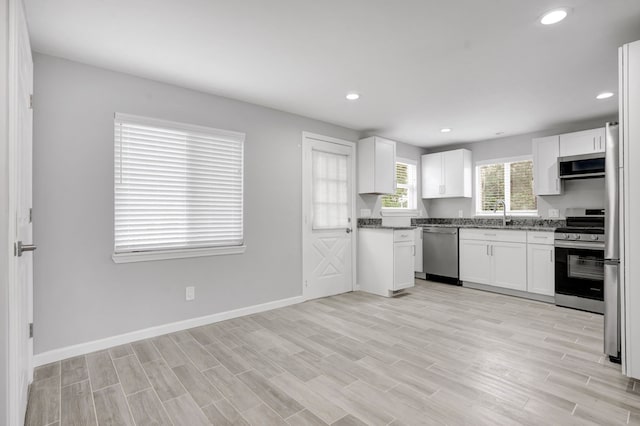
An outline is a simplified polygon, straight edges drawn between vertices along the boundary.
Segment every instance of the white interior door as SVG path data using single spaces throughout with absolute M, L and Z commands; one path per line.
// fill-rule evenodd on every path
M 354 212 L 355 198 L 355 143 L 304 133 L 303 138 L 303 294 L 306 299 L 318 298 L 353 291 L 355 269 L 353 264 L 355 259 L 354 231 L 356 227 L 352 220 L 355 216 Z
M 29 326 L 33 318 L 33 256 L 31 252 L 32 234 L 31 214 L 32 198 L 32 119 L 31 98 L 33 86 L 33 65 L 26 23 L 20 2 L 13 2 L 12 27 L 10 78 L 10 174 L 11 188 L 9 205 L 12 216 L 11 233 L 15 243 L 9 290 L 10 305 L 9 320 L 10 419 L 11 425 L 23 425 L 26 410 L 28 385 L 32 379 L 33 372 L 31 363 L 33 350 L 32 338 L 29 333 Z M 21 251 L 21 244 L 26 244 L 25 251 Z

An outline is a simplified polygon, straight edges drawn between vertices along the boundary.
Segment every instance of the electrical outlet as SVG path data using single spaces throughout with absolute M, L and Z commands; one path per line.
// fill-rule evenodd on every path
M 559 210 L 557 209 L 549 209 L 548 212 L 548 216 L 551 218 L 558 218 L 559 216 Z
M 195 298 L 195 287 L 193 286 L 189 286 L 187 287 L 186 288 L 186 301 L 193 301 Z
M 458 210 L 458 216 L 459 218 L 463 218 L 464 217 L 464 213 L 463 210 Z
M 371 216 L 371 209 L 361 209 L 360 212 L 360 217 L 367 218 Z

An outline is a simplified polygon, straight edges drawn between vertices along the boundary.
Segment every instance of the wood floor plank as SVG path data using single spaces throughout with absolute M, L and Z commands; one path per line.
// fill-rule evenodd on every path
M 187 360 L 184 353 L 178 346 L 173 339 L 171 339 L 168 335 L 164 335 L 151 339 L 152 343 L 170 368 L 173 368 L 184 364 Z
M 61 386 L 64 387 L 68 385 L 89 379 L 89 375 L 85 355 L 71 358 L 61 361 Z
M 106 350 L 88 354 L 86 357 L 89 375 L 93 391 L 94 391 L 119 383 L 119 379 L 108 351 Z
M 175 425 L 204 426 L 210 426 L 210 422 L 189 394 L 185 394 L 165 402 L 164 404 L 169 415 Z
M 121 386 L 118 383 L 117 385 L 109 386 L 94 392 L 95 407 L 97 420 L 99 425 L 115 425 L 132 426 L 134 425 L 124 393 Z
M 208 419 L 215 425 L 225 425 L 248 426 L 249 424 L 236 409 L 226 399 L 222 399 L 202 408 Z
M 305 383 L 289 373 L 285 373 L 278 376 L 271 378 L 270 381 L 286 392 L 308 410 L 309 410 L 324 421 L 330 424 L 338 420 L 348 414 L 342 408 L 323 397 L 317 393 L 312 391 Z
M 30 392 L 29 408 L 27 414 L 25 424 L 27 426 L 42 426 L 51 424 L 60 420 L 60 375 L 56 375 L 46 378 L 41 378 L 33 383 Z
M 131 355 L 134 353 L 133 350 L 129 344 L 126 344 L 118 346 L 109 349 L 110 356 L 114 359 L 123 357 Z
M 131 347 L 135 353 L 141 363 L 145 364 L 144 363 L 160 359 L 161 355 L 160 354 L 150 340 L 143 340 L 131 343 Z
M 236 376 L 243 382 L 264 402 L 283 418 L 286 418 L 304 409 L 304 407 L 282 390 L 254 371 L 249 371 Z
M 125 394 L 128 395 L 142 390 L 151 387 L 151 385 L 140 363 L 135 355 L 129 355 L 123 357 L 114 359 L 113 362 L 121 382 Z
M 151 384 L 157 393 L 159 398 L 163 402 L 187 393 L 181 383 L 170 368 L 166 364 L 164 360 L 158 359 L 141 364 Z
M 48 379 L 52 377 L 58 376 L 61 374 L 60 367 L 60 362 L 55 362 L 49 364 L 38 367 L 34 369 L 34 382 L 45 379 Z
M 173 426 L 173 425 L 168 416 L 163 405 L 153 389 L 147 389 L 128 396 L 127 399 L 135 422 L 137 426 Z
M 61 388 L 61 425 L 88 426 L 97 424 L 92 395 L 91 386 L 89 380 L 85 380 Z
M 182 384 L 198 405 L 201 407 L 208 405 L 215 401 L 219 400 L 223 398 L 222 394 L 190 363 L 186 363 L 172 369 Z
M 204 371 L 203 373 L 220 392 L 224 395 L 227 400 L 242 412 L 261 404 L 262 402 L 251 390 L 248 386 L 233 375 L 223 366 L 219 366 Z
M 287 426 L 287 423 L 276 413 L 266 405 L 262 404 L 258 406 L 250 409 L 243 413 L 244 417 L 248 420 L 251 425 L 270 426 Z
M 216 340 L 215 342 L 204 347 L 212 355 L 233 374 L 238 374 L 251 369 L 244 360 L 235 353 Z
M 220 364 L 218 360 L 211 355 L 202 345 L 195 340 L 187 340 L 178 343 L 179 346 L 195 366 L 201 371 L 214 367 Z
M 292 426 L 327 426 L 328 424 L 316 416 L 308 410 L 304 410 L 287 419 L 287 423 Z

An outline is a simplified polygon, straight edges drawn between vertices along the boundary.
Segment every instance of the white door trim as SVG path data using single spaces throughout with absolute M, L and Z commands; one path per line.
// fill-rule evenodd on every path
M 309 198 L 311 195 L 306 189 L 309 183 L 304 172 L 305 163 L 305 147 L 309 140 L 314 140 L 333 143 L 345 146 L 352 148 L 351 165 L 350 169 L 352 186 L 351 203 L 351 211 L 352 237 L 353 235 L 351 260 L 352 264 L 352 291 L 357 289 L 356 282 L 357 284 L 357 228 L 356 205 L 356 190 L 357 186 L 356 175 L 356 166 L 357 144 L 354 142 L 304 131 L 302 133 L 301 158 L 302 186 L 302 235 L 301 239 L 302 247 L 302 295 L 304 300 L 309 300 L 309 294 L 305 283 L 308 277 L 309 271 L 306 270 L 305 261 L 305 254 L 306 222 L 305 217 L 309 217 Z
M 13 307 L 20 306 L 20 293 L 17 269 L 17 259 L 14 253 L 14 245 L 17 232 L 17 225 L 15 215 L 18 208 L 18 187 L 20 168 L 18 167 L 19 161 L 18 120 L 16 116 L 19 105 L 18 81 L 20 69 L 18 61 L 19 57 L 18 52 L 21 47 L 19 43 L 21 30 L 27 32 L 23 6 L 21 0 L 9 0 L 8 15 L 8 106 L 9 110 L 8 115 L 8 210 L 9 216 L 7 249 L 8 255 L 8 301 L 9 307 L 8 318 L 9 322 L 8 335 L 8 394 L 7 409 L 8 425 L 23 425 L 26 405 L 22 403 L 27 396 L 19 393 L 20 384 L 19 353 L 18 343 L 22 342 L 21 333 L 28 333 L 27 328 L 15 323 L 20 316 Z M 29 383 L 33 378 L 33 366 L 32 359 L 27 359 Z

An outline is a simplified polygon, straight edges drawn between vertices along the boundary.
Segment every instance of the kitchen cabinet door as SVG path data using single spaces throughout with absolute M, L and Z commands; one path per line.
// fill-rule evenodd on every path
M 460 240 L 460 246 L 459 250 L 460 254 L 459 259 L 460 280 L 484 284 L 491 284 L 491 265 L 489 253 L 490 248 L 488 243 L 484 241 L 474 240 Z
M 557 195 L 562 193 L 562 186 L 559 177 L 558 158 L 560 155 L 560 137 L 556 135 L 542 138 L 534 138 L 532 142 L 533 163 L 534 171 L 534 186 L 535 195 Z
M 443 180 L 442 184 L 444 188 L 442 193 L 447 197 L 471 197 L 471 154 L 469 150 L 460 149 L 458 150 L 447 151 L 442 153 Z
M 598 128 L 584 131 L 562 134 L 560 136 L 560 157 L 597 153 L 603 153 L 605 150 L 605 128 Z
M 528 275 L 527 290 L 532 293 L 553 296 L 555 291 L 555 277 L 554 254 L 554 245 L 528 244 Z
M 421 157 L 422 194 L 422 198 L 439 198 L 445 192 L 442 184 L 443 179 L 442 160 L 442 153 L 436 153 L 434 154 L 426 154 Z
M 396 158 L 396 147 L 395 142 L 385 139 L 377 137 L 369 137 L 359 141 L 358 146 L 358 193 L 385 194 L 394 194 L 396 190 L 396 180 L 395 176 Z
M 410 241 L 406 242 L 394 243 L 394 290 L 397 290 L 414 286 L 414 267 L 415 245 L 415 241 Z
M 492 242 L 490 247 L 492 276 L 492 285 L 500 287 L 523 291 L 527 291 L 527 247 L 525 243 Z

